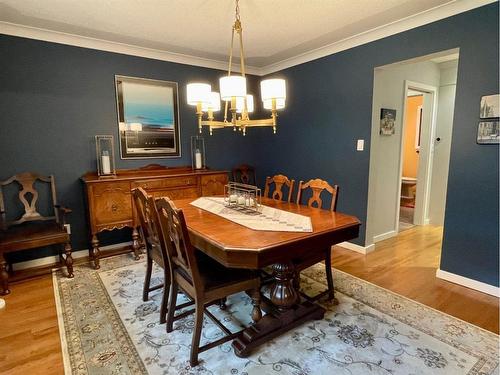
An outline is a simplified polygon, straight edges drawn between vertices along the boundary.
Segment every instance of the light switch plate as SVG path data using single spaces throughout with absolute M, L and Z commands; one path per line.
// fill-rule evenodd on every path
M 357 151 L 363 151 L 364 149 L 364 140 L 362 139 L 358 139 L 357 142 Z

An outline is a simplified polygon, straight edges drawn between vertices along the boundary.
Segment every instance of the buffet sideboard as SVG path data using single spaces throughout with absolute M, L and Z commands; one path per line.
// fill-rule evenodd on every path
M 131 193 L 132 189 L 142 187 L 149 194 L 155 197 L 167 196 L 172 199 L 195 198 L 202 196 L 219 195 L 224 194 L 224 187 L 228 181 L 228 175 L 227 171 L 203 170 L 194 170 L 190 167 L 166 167 L 155 164 L 137 169 L 127 169 L 117 170 L 116 176 L 103 178 L 98 176 L 95 172 L 89 172 L 82 176 L 87 200 L 87 212 L 90 234 L 90 243 L 89 256 L 96 269 L 100 267 L 99 260 L 102 256 L 99 247 L 100 243 L 98 237 L 99 233 L 127 227 L 132 228 L 132 245 L 124 248 L 122 252 L 133 252 L 136 259 L 139 259 L 141 244 L 139 232 L 139 224 Z

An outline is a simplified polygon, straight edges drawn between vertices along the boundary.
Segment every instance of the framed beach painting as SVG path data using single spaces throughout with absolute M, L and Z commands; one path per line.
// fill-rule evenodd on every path
M 178 93 L 177 83 L 173 82 L 122 76 L 115 75 L 115 80 L 121 159 L 157 158 L 181 157 L 180 140 Z

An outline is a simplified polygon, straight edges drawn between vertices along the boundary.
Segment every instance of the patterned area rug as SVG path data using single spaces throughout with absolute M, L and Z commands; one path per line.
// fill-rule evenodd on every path
M 200 366 L 191 369 L 188 360 L 194 320 L 192 315 L 176 322 L 172 333 L 166 334 L 165 325 L 159 325 L 159 306 L 162 291 L 151 292 L 150 302 L 142 302 L 142 288 L 145 269 L 145 260 L 133 261 L 127 254 L 102 260 L 102 269 L 96 272 L 87 266 L 75 266 L 75 279 L 66 279 L 59 273 L 54 273 L 54 285 L 59 316 L 66 374 L 166 374 L 336 374 L 343 375 L 372 374 L 472 374 L 481 375 L 498 374 L 498 336 L 337 270 L 334 275 L 339 305 L 323 304 L 327 311 L 324 320 L 308 322 L 262 346 L 249 357 L 244 359 L 234 356 L 230 342 L 200 354 Z M 222 311 L 215 305 L 209 309 L 235 331 L 250 322 L 251 302 L 245 294 L 237 294 L 228 299 L 228 310 Z M 324 265 L 317 265 L 305 271 L 301 283 L 306 294 L 325 289 Z M 220 338 L 223 334 L 212 321 L 205 318 L 202 334 L 202 344 Z M 159 269 L 154 271 L 153 284 L 161 282 Z

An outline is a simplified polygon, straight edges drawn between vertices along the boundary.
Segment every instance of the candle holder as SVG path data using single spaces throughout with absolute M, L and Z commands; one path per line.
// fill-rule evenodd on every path
M 224 202 L 227 207 L 240 211 L 254 213 L 259 213 L 261 206 L 261 189 L 255 186 L 234 182 L 230 182 L 224 186 Z
M 205 158 L 205 149 L 204 138 L 200 136 L 191 136 L 191 146 L 192 168 L 193 170 L 197 170 L 206 169 Z
M 95 135 L 96 147 L 96 153 L 97 169 L 97 173 L 99 177 L 115 177 L 116 175 L 114 155 L 114 139 L 112 135 Z

